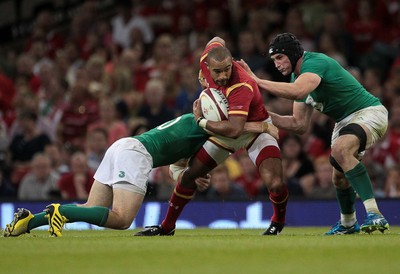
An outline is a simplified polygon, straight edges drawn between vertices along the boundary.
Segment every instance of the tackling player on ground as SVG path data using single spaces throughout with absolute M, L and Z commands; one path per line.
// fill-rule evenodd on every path
M 208 133 L 196 124 L 193 114 L 186 114 L 165 123 L 141 135 L 120 139 L 110 146 L 94 176 L 94 181 L 87 202 L 81 205 L 71 204 L 62 205 L 54 204 L 47 206 L 44 212 L 33 215 L 28 209 L 19 209 L 14 215 L 13 221 L 7 225 L 3 232 L 3 237 L 17 236 L 29 232 L 33 229 L 48 224 L 50 235 L 58 237 L 62 236 L 62 229 L 65 223 L 82 221 L 95 225 L 115 229 L 126 229 L 130 227 L 143 201 L 146 191 L 149 172 L 155 167 L 167 165 L 192 156 L 198 151 L 209 137 Z M 196 178 L 194 183 L 200 192 L 209 186 L 209 178 L 206 174 L 203 178 Z M 245 127 L 250 132 L 262 132 L 262 123 L 247 123 Z

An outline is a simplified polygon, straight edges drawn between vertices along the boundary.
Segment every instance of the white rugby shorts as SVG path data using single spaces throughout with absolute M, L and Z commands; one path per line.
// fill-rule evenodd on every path
M 339 131 L 344 127 L 349 124 L 353 123 L 363 125 L 368 128 L 371 134 L 368 138 L 368 141 L 366 145 L 366 150 L 370 147 L 383 137 L 386 132 L 388 125 L 388 112 L 386 108 L 382 105 L 378 106 L 374 106 L 363 109 L 353 113 L 342 120 L 340 122 L 336 123 L 332 134 L 331 142 L 331 146 L 333 145 L 339 136 Z M 362 152 L 360 156 L 364 155 Z
M 120 188 L 145 195 L 147 187 L 147 182 L 149 178 L 149 174 L 152 169 L 153 161 L 151 156 L 141 142 L 134 138 L 128 137 L 127 138 L 123 138 L 115 142 L 110 146 L 98 168 L 94 175 L 94 179 L 103 184 L 108 185 L 114 188 Z
M 264 160 L 268 158 L 281 158 L 279 146 L 276 139 L 269 134 L 265 133 L 259 134 L 248 133 L 243 135 L 237 139 L 222 138 L 215 136 L 213 136 L 206 141 L 197 157 L 208 166 L 212 168 L 222 163 L 234 152 L 242 148 L 246 149 L 251 160 L 257 167 Z M 271 122 L 270 117 L 266 121 Z

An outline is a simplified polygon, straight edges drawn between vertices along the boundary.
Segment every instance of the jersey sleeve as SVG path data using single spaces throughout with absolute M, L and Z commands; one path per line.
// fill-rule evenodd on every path
M 327 68 L 329 67 L 327 62 L 323 59 L 322 59 L 315 62 L 311 62 L 307 60 L 303 61 L 300 74 L 301 73 L 302 74 L 307 72 L 316 74 L 322 79 L 326 78 L 325 77 Z M 294 101 L 298 102 L 306 102 L 308 96 L 304 96 L 306 97 Z M 291 82 L 295 82 L 296 78 L 292 72 L 292 75 Z

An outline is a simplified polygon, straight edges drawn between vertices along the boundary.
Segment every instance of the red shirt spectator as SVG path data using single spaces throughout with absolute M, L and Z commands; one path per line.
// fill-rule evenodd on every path
M 15 118 L 15 114 L 13 109 L 12 107 L 12 103 L 16 93 L 12 80 L 7 77 L 6 75 L 1 72 L 0 73 L 0 112 L 3 117 L 4 122 L 6 123 L 7 127 L 10 127 Z
M 58 182 L 58 185 L 63 199 L 78 199 L 82 200 L 87 199 L 89 193 L 93 182 L 93 177 L 94 173 L 89 169 L 86 155 L 82 152 L 76 152 L 71 156 L 70 165 L 71 171 L 63 175 Z

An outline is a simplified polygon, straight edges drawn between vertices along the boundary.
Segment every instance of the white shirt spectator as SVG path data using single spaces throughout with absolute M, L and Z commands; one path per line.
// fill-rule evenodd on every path
M 130 47 L 130 37 L 132 29 L 136 28 L 140 30 L 143 36 L 144 42 L 149 45 L 154 39 L 154 33 L 149 23 L 140 15 L 134 14 L 129 21 L 125 24 L 121 15 L 115 16 L 112 20 L 112 26 L 113 30 L 112 37 L 114 43 L 118 44 L 124 48 Z

